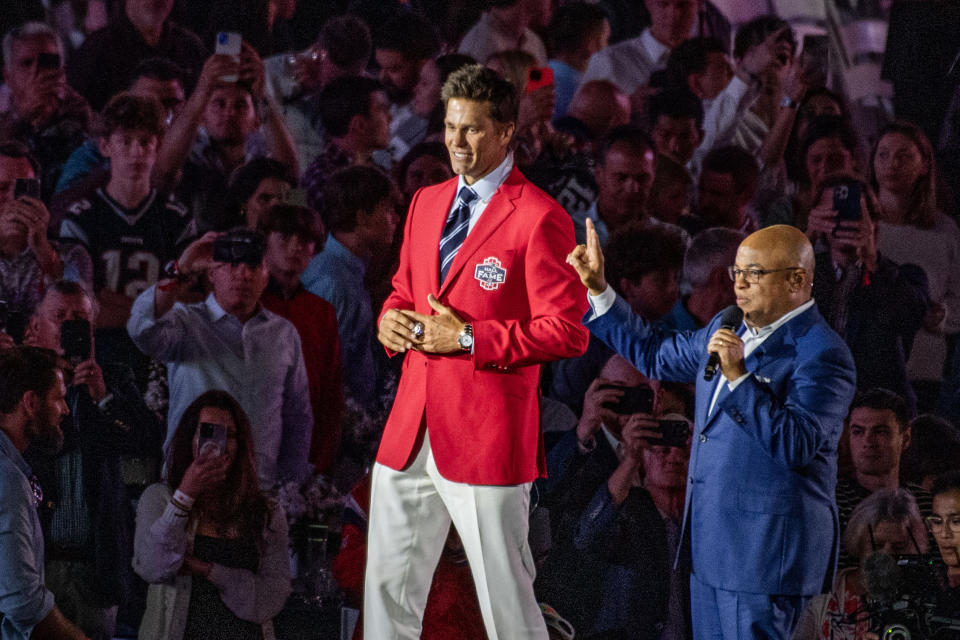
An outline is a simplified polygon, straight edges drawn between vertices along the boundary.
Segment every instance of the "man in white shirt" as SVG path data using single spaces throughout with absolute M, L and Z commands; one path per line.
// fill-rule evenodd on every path
M 651 26 L 644 30 L 638 37 L 615 44 L 594 54 L 591 58 L 583 78 L 583 83 L 593 80 L 609 80 L 627 95 L 632 95 L 647 85 L 653 72 L 666 68 L 670 51 L 692 35 L 699 9 L 699 0 L 644 0 L 651 17 Z

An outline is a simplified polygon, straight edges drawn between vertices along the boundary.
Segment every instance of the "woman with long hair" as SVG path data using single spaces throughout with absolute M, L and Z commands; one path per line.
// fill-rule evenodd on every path
M 938 207 L 936 168 L 932 146 L 923 131 L 916 125 L 904 121 L 892 123 L 883 129 L 871 156 L 871 184 L 881 204 L 877 233 L 877 247 L 884 255 L 900 264 L 913 263 L 924 269 L 928 279 L 931 301 L 923 329 L 917 334 L 908 367 L 918 398 L 918 407 L 921 412 L 933 409 L 937 405 L 946 362 L 948 338 L 960 332 L 960 227 Z
M 272 637 L 272 619 L 281 609 L 290 591 L 287 523 L 282 509 L 259 490 L 249 420 L 237 401 L 225 391 L 208 391 L 200 396 L 186 409 L 168 449 L 166 482 L 148 486 L 138 504 L 133 565 L 137 573 L 150 584 L 146 611 L 140 629 L 139 639 L 176 640 L 196 638 L 253 639 Z

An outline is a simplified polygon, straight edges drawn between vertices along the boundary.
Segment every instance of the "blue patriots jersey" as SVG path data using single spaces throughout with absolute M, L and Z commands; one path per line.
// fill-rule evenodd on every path
M 105 188 L 99 188 L 92 195 L 76 200 L 67 207 L 67 214 L 61 226 L 61 237 L 64 242 L 76 242 L 83 246 L 90 256 L 94 269 L 94 290 L 98 292 L 104 289 L 133 298 L 160 279 L 162 266 L 177 257 L 193 235 L 194 226 L 188 208 L 172 196 L 165 196 L 154 190 L 134 209 L 126 209 L 107 194 Z

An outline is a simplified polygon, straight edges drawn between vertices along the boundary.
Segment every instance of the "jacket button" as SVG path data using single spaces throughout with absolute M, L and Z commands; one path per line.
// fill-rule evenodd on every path
M 699 440 L 701 443 L 705 443 L 707 441 L 707 437 L 703 434 L 700 434 L 699 439 Z

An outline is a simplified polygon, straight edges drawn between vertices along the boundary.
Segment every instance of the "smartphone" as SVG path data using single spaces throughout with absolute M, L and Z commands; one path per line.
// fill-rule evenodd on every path
M 654 444 L 663 446 L 681 448 L 685 447 L 691 432 L 689 423 L 685 420 L 658 420 L 659 428 L 662 434 L 662 439 Z
M 215 54 L 232 56 L 238 63 L 242 47 L 242 37 L 240 33 L 236 32 L 219 32 L 216 34 L 215 47 Z M 229 74 L 220 77 L 221 82 L 230 82 L 234 83 L 238 81 L 238 76 L 235 74 Z
M 18 199 L 23 196 L 27 196 L 32 198 L 39 199 L 40 197 L 40 183 L 38 179 L 34 178 L 18 178 L 15 180 L 14 195 L 14 199 Z
M 197 449 L 199 455 L 206 447 L 210 446 L 214 447 L 217 455 L 223 455 L 226 450 L 226 441 L 227 431 L 226 426 L 221 424 L 208 422 L 199 422 L 198 446 Z
M 655 395 L 653 390 L 647 385 L 642 385 L 630 387 L 619 385 L 603 385 L 599 388 L 613 388 L 622 390 L 623 394 L 619 400 L 614 404 L 607 405 L 611 410 L 620 415 L 631 415 L 636 413 L 653 414 L 653 409 Z
M 60 55 L 55 53 L 44 52 L 37 55 L 37 71 L 39 72 L 51 70 L 60 70 L 62 62 Z
M 81 319 L 65 321 L 61 326 L 60 344 L 66 358 L 74 366 L 90 358 L 92 350 L 91 327 L 89 321 Z
M 812 86 L 827 86 L 828 76 L 830 67 L 829 44 L 829 36 L 809 34 L 804 36 L 801 55 L 801 69 L 806 80 Z
M 552 68 L 548 67 L 535 67 L 530 69 L 528 76 L 528 81 L 526 87 L 526 93 L 532 93 L 545 86 L 549 86 L 554 84 L 554 74 Z

